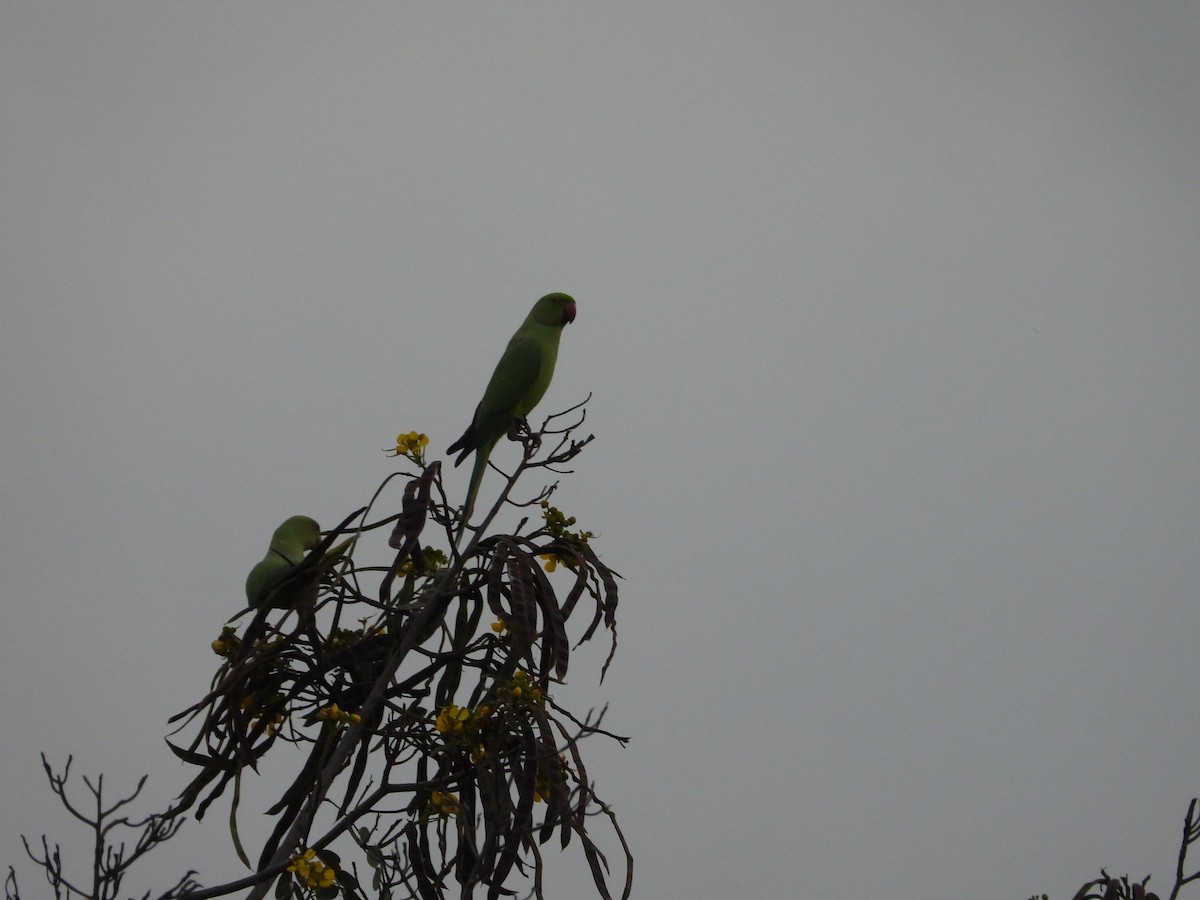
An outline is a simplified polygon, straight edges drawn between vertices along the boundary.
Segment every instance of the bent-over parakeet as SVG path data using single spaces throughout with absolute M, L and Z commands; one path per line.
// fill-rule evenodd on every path
M 320 527 L 316 521 L 306 516 L 293 516 L 286 520 L 274 531 L 267 554 L 250 572 L 246 581 L 246 593 L 250 608 L 258 608 L 270 601 L 270 606 L 286 607 L 292 605 L 290 597 L 271 597 L 299 567 L 309 550 L 317 546 L 321 542 Z
M 564 293 L 551 293 L 538 300 L 510 340 L 493 373 L 471 423 L 461 437 L 447 449 L 447 454 L 461 451 L 455 462 L 456 467 L 473 451 L 476 455 L 457 536 L 461 536 L 473 510 L 476 496 L 492 450 L 499 438 L 509 432 L 516 420 L 524 419 L 542 398 L 551 381 L 563 327 L 575 319 L 576 301 Z

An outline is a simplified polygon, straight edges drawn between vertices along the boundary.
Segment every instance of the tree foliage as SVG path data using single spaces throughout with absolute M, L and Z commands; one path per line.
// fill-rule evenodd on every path
M 228 797 L 231 843 L 251 874 L 223 884 L 200 888 L 188 876 L 171 895 L 198 900 L 244 890 L 251 896 L 381 898 L 543 896 L 544 848 L 551 842 L 583 854 L 599 897 L 629 896 L 633 860 L 612 810 L 596 794 L 581 748 L 588 737 L 627 741 L 601 727 L 605 710 L 577 715 L 555 701 L 579 645 L 607 634 L 609 647 L 601 678 L 615 653 L 618 575 L 598 558 L 587 532 L 549 503 L 557 483 L 546 483 L 525 499 L 512 497 L 522 476 L 562 474 L 592 439 L 575 437 L 586 416 L 579 407 L 548 418 L 538 432 L 513 431 L 523 446 L 522 459 L 484 520 L 456 547 L 453 538 L 459 512 L 447 501 L 439 462 L 425 460 L 423 434 L 400 435 L 394 453 L 405 467 L 385 480 L 369 503 L 330 530 L 242 628 L 229 623 L 211 645 L 221 661 L 207 694 L 171 720 L 179 725 L 169 746 L 195 773 L 171 808 L 153 820 L 166 839 L 189 814 L 202 819 L 219 798 Z M 297 765 L 294 781 L 266 810 L 276 821 L 262 847 L 246 848 L 237 827 L 244 788 L 268 753 Z M 622 854 L 616 866 L 589 830 L 604 822 L 608 846 Z M 505 507 L 519 520 L 507 531 L 490 530 Z M 32 858 L 47 871 L 58 866 L 44 855 Z M 10 900 L 17 896 L 15 876 L 10 874 Z
M 1101 877 L 1083 884 L 1074 896 L 1072 900 L 1160 900 L 1159 895 L 1146 889 L 1150 879 L 1149 874 L 1140 881 L 1131 881 L 1128 875 L 1113 877 L 1105 870 L 1101 868 Z M 1200 879 L 1200 869 L 1185 874 L 1190 847 L 1200 839 L 1200 816 L 1198 810 L 1199 798 L 1192 798 L 1185 817 L 1178 855 L 1174 882 L 1168 900 L 1178 900 L 1185 885 Z M 1048 895 L 1034 896 L 1028 900 L 1049 900 Z

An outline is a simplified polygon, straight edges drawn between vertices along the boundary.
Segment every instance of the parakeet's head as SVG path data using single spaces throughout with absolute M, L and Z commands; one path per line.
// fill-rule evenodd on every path
M 541 325 L 558 326 L 564 326 L 574 320 L 576 311 L 576 301 L 569 295 L 562 293 L 551 293 L 538 300 L 531 311 L 529 318 Z
M 320 541 L 320 528 L 317 522 L 308 516 L 293 516 L 288 519 L 275 530 L 272 538 L 271 547 L 277 549 L 281 547 L 290 549 L 297 548 L 306 551 L 316 546 Z

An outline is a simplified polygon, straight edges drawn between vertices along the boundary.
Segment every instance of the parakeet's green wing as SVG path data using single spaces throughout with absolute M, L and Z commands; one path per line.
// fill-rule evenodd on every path
M 497 366 L 476 412 L 474 423 L 476 435 L 502 435 L 508 432 L 514 417 L 524 417 L 541 397 L 530 398 L 531 390 L 538 382 L 544 356 L 544 348 L 535 338 L 523 338 L 511 342 Z
M 490 438 L 495 440 L 509 431 L 513 418 L 525 416 L 540 399 L 550 380 L 543 377 L 547 370 L 545 365 L 546 353 L 541 341 L 534 338 L 517 335 L 508 345 L 489 382 L 483 398 L 477 407 L 470 425 L 461 437 L 448 449 L 449 453 L 461 451 L 455 462 L 456 467 L 474 450 L 480 447 Z

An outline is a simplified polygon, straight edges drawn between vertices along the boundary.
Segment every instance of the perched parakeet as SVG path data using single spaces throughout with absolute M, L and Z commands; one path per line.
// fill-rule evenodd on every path
M 513 335 L 493 373 L 471 423 L 461 437 L 447 449 L 447 454 L 461 451 L 455 462 L 456 467 L 474 450 L 476 455 L 458 533 L 460 537 L 473 510 L 476 497 L 491 451 L 500 437 L 508 433 L 516 420 L 524 419 L 542 398 L 552 378 L 563 327 L 575 319 L 576 304 L 573 298 L 563 293 L 551 293 L 537 301 L 522 324 Z
M 296 571 L 308 552 L 321 542 L 320 527 L 316 521 L 306 516 L 293 516 L 286 520 L 274 531 L 267 554 L 250 572 L 246 581 L 246 593 L 250 608 L 259 608 L 265 604 L 285 607 L 291 605 L 290 590 L 288 599 L 281 597 L 272 598 L 272 594 Z

